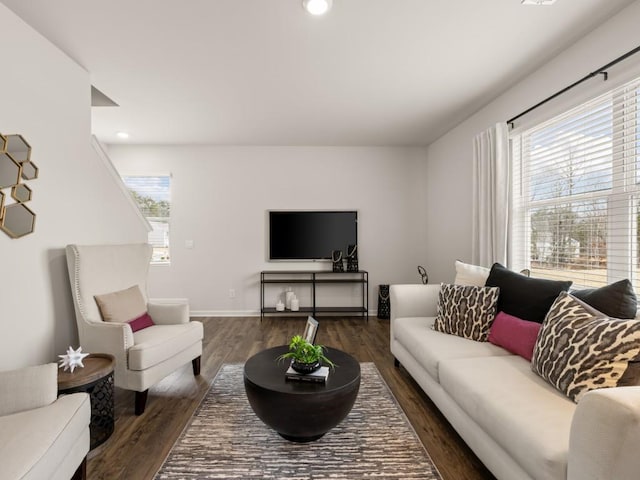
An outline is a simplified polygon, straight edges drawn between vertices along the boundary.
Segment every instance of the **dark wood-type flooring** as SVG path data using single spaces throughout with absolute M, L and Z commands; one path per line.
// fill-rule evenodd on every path
M 258 317 L 234 318 L 216 318 L 199 319 L 205 326 L 205 334 L 201 375 L 194 377 L 189 363 L 150 389 L 145 413 L 137 418 L 134 414 L 134 392 L 116 389 L 116 418 L 115 431 L 109 440 L 89 454 L 88 479 L 152 479 L 206 392 L 219 369 L 223 363 L 243 363 L 251 356 L 264 348 L 286 344 L 292 335 L 303 333 L 306 318 L 267 317 L 262 323 Z M 394 394 L 445 480 L 474 480 L 494 478 L 464 443 L 429 399 L 403 368 L 398 369 L 393 366 L 393 358 L 389 350 L 389 321 L 371 317 L 368 323 L 362 318 L 321 317 L 317 342 L 346 351 L 362 362 L 374 362 Z

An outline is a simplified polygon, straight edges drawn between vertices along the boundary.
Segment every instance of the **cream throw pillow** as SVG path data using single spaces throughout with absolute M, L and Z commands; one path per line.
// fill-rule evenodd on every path
M 94 297 L 101 313 L 103 320 L 107 322 L 126 323 L 139 317 L 147 312 L 147 306 L 143 296 L 138 285 L 135 285 L 127 289 L 115 292 L 99 295 Z
M 484 286 L 490 272 L 489 268 L 464 263 L 457 260 L 455 262 L 456 276 L 453 284 L 461 285 Z

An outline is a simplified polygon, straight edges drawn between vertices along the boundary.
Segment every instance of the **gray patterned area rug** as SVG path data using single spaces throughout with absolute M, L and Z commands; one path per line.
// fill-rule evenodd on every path
M 284 479 L 291 480 L 314 479 L 405 479 L 440 480 L 440 476 L 403 412 L 373 363 L 362 363 L 361 368 L 361 387 L 353 409 L 344 421 L 317 441 L 304 444 L 289 442 L 261 422 L 252 411 L 245 394 L 243 379 L 243 364 L 224 364 L 216 377 L 210 389 L 168 456 L 155 478 L 159 479 Z

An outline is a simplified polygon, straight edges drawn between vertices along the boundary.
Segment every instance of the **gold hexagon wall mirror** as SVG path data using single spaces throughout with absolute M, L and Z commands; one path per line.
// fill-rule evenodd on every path
M 23 203 L 31 200 L 32 191 L 27 185 L 23 184 L 17 184 L 12 187 L 11 196 L 16 202 Z
M 27 206 L 21 203 L 15 203 L 7 206 L 4 209 L 4 213 L 0 227 L 3 231 L 13 238 L 19 238 L 34 231 L 35 221 L 35 213 L 30 210 Z
M 19 238 L 34 232 L 36 214 L 24 204 L 32 199 L 32 189 L 21 180 L 35 180 L 38 176 L 38 168 L 31 160 L 31 147 L 22 136 L 17 134 L 5 135 L 0 134 L 0 229 L 12 238 Z
M 30 160 L 31 147 L 21 135 L 6 135 L 6 144 L 5 148 L 7 153 L 18 163 L 22 163 Z

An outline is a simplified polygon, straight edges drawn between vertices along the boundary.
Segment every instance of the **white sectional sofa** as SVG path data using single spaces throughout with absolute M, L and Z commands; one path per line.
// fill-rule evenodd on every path
M 488 342 L 479 342 L 435 331 L 431 328 L 436 316 L 440 285 L 392 285 L 390 290 L 391 302 L 391 330 L 390 347 L 398 365 L 402 365 L 431 399 L 474 452 L 498 479 L 638 480 L 640 474 L 640 387 L 619 387 L 590 391 L 576 404 L 532 371 L 528 361 Z
M 57 397 L 57 365 L 53 363 L 17 370 L 0 372 L 0 477 L 4 480 L 64 480 L 86 478 L 86 456 L 89 450 L 90 438 L 89 426 L 91 413 L 90 400 L 87 393 L 78 393 Z

